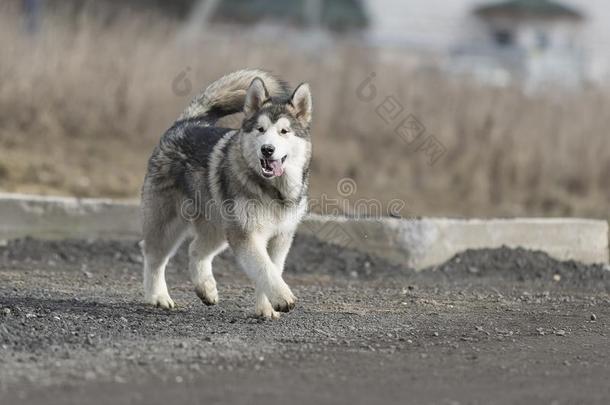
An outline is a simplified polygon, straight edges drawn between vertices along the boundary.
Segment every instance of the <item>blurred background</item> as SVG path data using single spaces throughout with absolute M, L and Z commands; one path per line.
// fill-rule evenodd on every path
M 246 67 L 266 68 L 296 84 L 307 80 L 312 86 L 314 101 L 312 196 L 345 197 L 336 187 L 341 178 L 353 179 L 355 187 L 349 193 L 349 199 L 378 199 L 384 204 L 401 199 L 401 216 L 501 217 L 510 216 L 582 216 L 609 219 L 610 213 L 610 4 L 603 0 L 186 0 L 93 0 L 0 0 L 0 191 L 93 197 L 138 198 L 147 160 L 158 139 L 195 95 L 210 82 L 231 71 Z M 239 117 L 230 117 L 225 124 L 237 126 Z

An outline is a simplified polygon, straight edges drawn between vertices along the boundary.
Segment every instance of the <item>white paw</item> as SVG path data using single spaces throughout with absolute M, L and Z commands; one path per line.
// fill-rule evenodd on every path
M 257 298 L 256 302 L 255 311 L 256 316 L 266 319 L 279 319 L 280 313 L 274 310 L 266 296 L 263 294 L 257 293 Z
M 165 293 L 166 294 L 156 294 L 146 299 L 147 303 L 154 306 L 165 309 L 171 309 L 175 308 L 175 302 L 170 298 L 169 294 Z
M 288 312 L 293 309 L 296 303 L 296 298 L 291 291 L 288 285 L 284 281 L 280 279 L 278 283 L 274 286 L 270 286 L 266 291 L 266 295 L 269 301 L 272 308 L 276 311 L 284 312 Z
M 256 316 L 261 318 L 268 319 L 276 320 L 280 318 L 280 313 L 276 311 L 272 308 L 270 304 L 266 305 L 268 306 L 258 307 L 258 305 L 255 311 Z
M 216 305 L 219 299 L 215 281 L 213 279 L 207 281 L 196 287 L 195 286 L 195 291 L 197 295 L 205 305 Z

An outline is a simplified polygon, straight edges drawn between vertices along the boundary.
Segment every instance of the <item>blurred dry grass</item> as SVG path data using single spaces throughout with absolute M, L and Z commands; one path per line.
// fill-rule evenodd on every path
M 407 204 L 404 215 L 497 216 L 528 215 L 558 215 L 608 217 L 610 202 L 610 91 L 606 89 L 587 89 L 578 94 L 526 96 L 517 89 L 496 89 L 445 76 L 435 69 L 417 69 L 394 58 L 345 44 L 322 51 L 299 51 L 287 45 L 246 40 L 237 33 L 206 36 L 194 42 L 177 42 L 175 24 L 159 18 L 127 16 L 110 26 L 84 15 L 68 26 L 48 17 L 38 36 L 24 35 L 20 19 L 4 11 L 0 17 L 0 186 L 1 190 L 84 196 L 137 197 L 147 159 L 158 138 L 200 88 L 229 71 L 245 67 L 260 67 L 276 72 L 294 83 L 309 81 L 313 86 L 315 114 L 312 195 L 337 196 L 337 180 L 348 176 L 357 182 L 357 192 L 352 198 L 403 199 Z M 424 152 L 415 152 L 394 131 L 395 125 L 386 124 L 374 111 L 384 97 L 392 95 L 404 106 L 404 116 L 413 113 L 446 148 L 446 154 L 432 167 Z M 356 96 L 356 89 L 368 73 L 375 71 L 376 101 L 365 103 Z M 188 82 L 175 79 L 183 73 Z

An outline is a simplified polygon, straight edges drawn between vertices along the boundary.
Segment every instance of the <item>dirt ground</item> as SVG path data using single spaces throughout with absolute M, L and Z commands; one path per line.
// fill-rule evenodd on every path
M 135 241 L 42 241 L 31 239 L 10 241 L 0 248 L 0 404 L 26 404 L 241 403 L 342 404 L 402 403 L 425 404 L 499 404 L 514 403 L 559 404 L 608 403 L 610 399 L 610 272 L 607 268 L 553 260 L 541 253 L 508 249 L 468 251 L 435 268 L 418 273 L 348 249 L 341 249 L 306 238 L 298 238 L 288 260 L 286 279 L 299 299 L 296 309 L 273 322 L 252 318 L 253 290 L 246 278 L 236 269 L 230 251 L 215 260 L 221 303 L 208 308 L 197 299 L 187 280 L 185 254 L 182 250 L 167 270 L 170 292 L 180 308 L 169 312 L 140 304 L 141 259 Z

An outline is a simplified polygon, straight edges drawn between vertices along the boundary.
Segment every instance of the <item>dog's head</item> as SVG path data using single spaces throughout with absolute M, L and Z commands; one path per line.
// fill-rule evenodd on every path
M 271 98 L 264 83 L 259 77 L 252 81 L 247 92 L 244 105 L 244 112 L 245 116 L 242 126 L 242 148 L 244 156 L 249 166 L 264 178 L 269 179 L 282 176 L 288 170 L 302 170 L 309 158 L 310 152 L 310 141 L 309 130 L 312 113 L 312 101 L 309 85 L 304 83 L 297 86 L 292 95 L 286 98 Z

